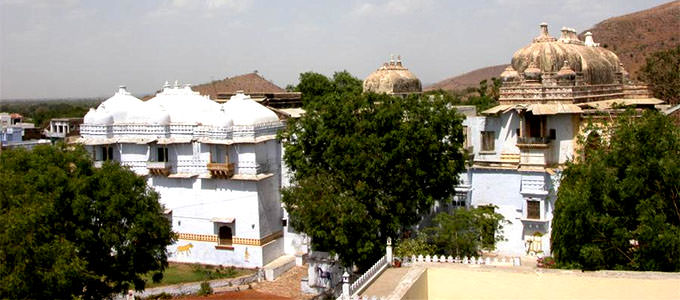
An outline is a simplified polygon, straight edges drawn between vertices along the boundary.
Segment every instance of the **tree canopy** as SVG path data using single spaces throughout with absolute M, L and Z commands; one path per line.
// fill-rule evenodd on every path
M 502 233 L 504 219 L 501 214 L 495 212 L 493 206 L 480 206 L 480 207 L 465 209 L 461 208 L 455 209 L 450 213 L 443 212 L 436 215 L 434 219 L 433 226 L 426 229 L 426 232 L 430 233 L 430 241 L 437 249 L 436 254 L 443 254 L 461 257 L 466 256 L 479 256 L 481 250 L 494 250 L 496 242 L 504 240 Z
M 553 255 L 560 266 L 590 269 L 614 269 L 680 271 L 680 158 L 680 129 L 671 122 L 667 116 L 655 111 L 649 111 L 638 117 L 629 112 L 608 125 L 598 134 L 593 131 L 588 138 L 583 137 L 582 158 L 574 162 L 569 162 L 562 175 L 555 206 L 551 239 Z M 604 137 L 596 142 L 599 136 Z
M 0 155 L 0 262 L 0 298 L 61 299 L 71 298 L 102 299 L 114 293 L 127 291 L 130 286 L 141 289 L 145 286 L 141 275 L 153 271 L 160 271 L 167 265 L 166 248 L 173 240 L 170 222 L 162 213 L 157 194 L 148 187 L 144 179 L 116 163 L 107 162 L 100 168 L 94 168 L 87 152 L 79 147 L 71 151 L 62 146 L 37 146 L 31 151 L 20 149 L 3 151 Z M 163 275 L 157 272 L 156 279 Z
M 680 104 L 680 46 L 662 51 L 657 52 L 647 57 L 645 66 L 642 68 L 643 78 L 650 85 L 655 97 L 673 104 Z
M 289 213 L 292 226 L 311 237 L 312 249 L 337 253 L 345 265 L 354 263 L 361 267 L 369 266 L 382 253 L 387 237 L 395 238 L 402 229 L 412 225 L 420 220 L 420 213 L 428 211 L 435 200 L 448 198 L 455 192 L 454 188 L 458 183 L 458 174 L 464 170 L 464 154 L 461 148 L 463 140 L 461 119 L 445 100 L 423 98 L 412 96 L 404 99 L 370 93 L 361 94 L 361 81 L 344 72 L 339 72 L 331 79 L 319 74 L 303 73 L 297 89 L 304 94 L 306 114 L 300 119 L 289 122 L 287 129 L 281 136 L 284 141 L 286 163 L 293 172 L 293 187 L 283 190 L 283 201 Z

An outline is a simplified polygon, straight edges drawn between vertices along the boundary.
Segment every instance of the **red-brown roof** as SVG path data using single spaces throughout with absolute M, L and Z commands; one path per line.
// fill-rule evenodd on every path
M 199 85 L 192 87 L 193 90 L 198 92 L 203 95 L 207 95 L 212 99 L 217 99 L 217 94 L 234 94 L 241 89 L 246 94 L 266 94 L 287 92 L 285 90 L 262 77 L 256 73 L 245 74 L 208 83 Z

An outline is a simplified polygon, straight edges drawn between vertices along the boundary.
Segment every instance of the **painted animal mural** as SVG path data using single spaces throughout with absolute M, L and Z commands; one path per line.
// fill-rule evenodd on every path
M 189 243 L 188 244 L 180 246 L 177 247 L 176 253 L 179 254 L 183 254 L 190 255 L 191 253 L 191 248 L 195 247 L 192 245 L 194 244 Z

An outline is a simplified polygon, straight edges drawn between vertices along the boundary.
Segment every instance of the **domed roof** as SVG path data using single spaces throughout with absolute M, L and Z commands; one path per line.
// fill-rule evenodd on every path
M 147 103 L 155 104 L 165 109 L 170 116 L 172 123 L 183 124 L 199 124 L 205 121 L 205 116 L 219 109 L 219 104 L 202 95 L 197 92 L 192 91 L 189 85 L 180 88 L 176 81 L 173 88 L 166 82 L 164 89 L 153 98 L 147 101 Z
M 232 96 L 226 103 L 222 104 L 223 109 L 231 118 L 234 126 L 253 125 L 279 121 L 277 115 L 269 109 L 251 99 L 250 96 L 246 95 L 239 91 L 236 95 Z
M 579 40 L 574 29 L 570 28 L 562 28 L 562 34 L 559 40 L 548 35 L 548 24 L 542 23 L 540 35 L 529 45 L 516 51 L 513 56 L 511 66 L 521 74 L 533 63 L 544 73 L 557 73 L 563 67 L 566 60 L 570 68 L 577 73 L 582 73 L 585 82 L 592 84 L 606 84 L 615 82 L 615 74 L 619 69 L 620 62 L 615 53 L 601 47 L 592 41 L 592 35 L 589 35 L 587 44 Z
M 85 124 L 100 125 L 112 125 L 114 122 L 113 116 L 104 109 L 103 110 L 102 105 L 97 109 L 91 108 L 85 116 L 83 121 Z
M 208 121 L 207 125 L 210 125 L 216 127 L 230 127 L 234 125 L 234 123 L 232 117 L 225 111 L 225 107 L 223 106 L 222 105 L 218 111 L 213 113 L 210 120 Z
M 170 125 L 171 119 L 169 113 L 162 107 L 154 103 L 149 103 L 148 101 L 137 106 L 134 110 L 130 111 L 125 123 L 136 124 L 163 125 Z
M 368 92 L 394 94 L 422 93 L 422 89 L 421 82 L 416 76 L 403 66 L 400 58 L 395 62 L 392 56 L 390 63 L 386 63 L 367 77 L 363 83 L 363 91 Z
M 125 122 L 128 112 L 133 111 L 135 107 L 143 103 L 141 100 L 133 96 L 127 91 L 125 86 L 119 86 L 118 91 L 111 97 L 104 101 L 100 104 L 99 108 L 104 110 L 109 113 L 110 113 L 116 123 L 120 123 Z

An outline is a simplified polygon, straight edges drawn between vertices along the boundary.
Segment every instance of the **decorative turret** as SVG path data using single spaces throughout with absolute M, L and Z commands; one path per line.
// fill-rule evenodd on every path
M 557 79 L 563 81 L 573 81 L 576 77 L 576 72 L 569 66 L 569 62 L 565 60 L 563 66 L 557 74 Z
M 529 65 L 524 71 L 524 76 L 527 81 L 539 82 L 540 81 L 542 72 L 541 71 L 536 65 L 536 63 L 532 61 Z
M 507 82 L 511 82 L 516 81 L 520 79 L 519 73 L 510 65 L 506 67 L 506 68 L 500 75 L 502 81 Z
M 584 44 L 585 46 L 594 47 L 599 47 L 599 43 L 595 43 L 593 39 L 592 34 L 591 32 L 586 32 L 585 35 L 585 40 Z

